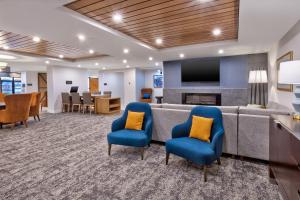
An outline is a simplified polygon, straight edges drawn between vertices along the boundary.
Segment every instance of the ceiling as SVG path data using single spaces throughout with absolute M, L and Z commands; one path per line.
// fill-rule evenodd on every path
M 64 6 L 79 13 L 138 40 L 158 49 L 211 42 L 238 39 L 239 0 L 220 0 L 216 1 L 208 0 L 204 1 L 186 0 L 132 0 L 128 1 L 116 0 L 95 0 L 91 1 L 81 0 L 77 0 Z M 222 30 L 222 35 L 216 37 L 212 33 L 213 28 L 218 28 Z M 122 20 L 116 23 L 112 18 L 113 14 L 118 14 L 122 16 Z M 164 41 L 160 44 L 156 44 L 157 37 Z
M 8 51 L 29 56 L 45 56 L 51 58 L 57 58 L 64 59 L 68 61 L 73 61 L 71 62 L 92 58 L 98 58 L 106 56 L 93 51 L 92 50 L 92 54 L 87 50 L 80 49 L 65 45 L 47 41 L 43 40 L 36 36 L 38 41 L 34 41 L 32 36 L 26 36 L 6 31 L 0 29 L 0 47 L 8 48 Z M 58 56 L 62 56 L 61 58 Z
M 102 54 L 111 55 L 105 57 L 97 58 L 93 58 L 72 62 L 66 59 L 54 58 L 46 56 L 33 56 L 23 55 L 7 50 L 0 49 L 0 54 L 7 54 L 16 56 L 16 60 L 0 60 L 7 62 L 13 67 L 17 66 L 19 70 L 45 70 L 47 66 L 44 61 L 49 60 L 51 65 L 74 67 L 78 67 L 101 70 L 104 66 L 107 69 L 126 69 L 126 66 L 144 68 L 158 68 L 155 64 L 162 65 L 162 61 L 180 59 L 179 54 L 183 53 L 185 58 L 205 57 L 214 56 L 227 56 L 245 54 L 268 52 L 273 45 L 300 19 L 300 14 L 299 10 L 300 4 L 300 0 L 240 0 L 239 5 L 238 30 L 238 35 L 237 39 L 222 41 L 217 41 L 166 48 L 153 46 L 153 41 L 146 43 L 128 35 L 112 27 L 99 22 L 63 6 L 73 2 L 72 0 L 0 0 L 0 26 L 2 30 L 30 37 L 39 36 L 43 40 L 72 47 L 87 52 L 90 48 Z M 85 42 L 81 42 L 77 39 L 78 34 L 84 34 L 86 38 Z M 121 1 L 113 0 L 104 0 L 101 2 L 113 2 L 118 3 Z M 128 54 L 123 53 L 124 48 L 130 49 Z M 190 0 L 189 2 L 202 2 L 205 0 Z M 129 0 L 123 2 L 139 2 L 139 0 Z M 224 54 L 217 54 L 220 49 L 224 50 Z M 219 2 L 220 0 L 206 0 L 207 4 L 211 1 Z M 93 2 L 97 0 L 85 0 L 85 2 Z M 179 2 L 178 0 L 168 0 L 171 2 Z M 177 33 L 170 28 L 170 33 Z M 158 4 L 164 0 L 157 0 Z M 186 2 L 188 0 L 180 0 L 180 2 Z M 147 58 L 153 57 L 151 61 Z M 122 62 L 126 59 L 127 63 Z

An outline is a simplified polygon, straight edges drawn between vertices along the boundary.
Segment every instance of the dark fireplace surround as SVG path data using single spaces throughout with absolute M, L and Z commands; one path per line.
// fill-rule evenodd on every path
M 199 105 L 208 105 L 221 106 L 221 94 L 219 93 L 212 93 L 214 94 L 208 93 L 182 93 L 182 104 Z

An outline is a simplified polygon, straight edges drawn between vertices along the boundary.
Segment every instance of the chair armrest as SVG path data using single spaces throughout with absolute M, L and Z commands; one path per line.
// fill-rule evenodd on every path
M 217 157 L 220 157 L 222 153 L 223 139 L 224 131 L 225 130 L 221 129 L 217 131 L 217 134 L 216 132 L 211 142 L 211 145 L 213 149 L 214 150 Z
M 146 122 L 145 127 L 145 132 L 148 137 L 148 138 L 151 142 L 152 136 L 152 126 L 153 122 L 152 124 L 152 119 L 150 119 Z
M 125 125 L 125 121 L 122 116 L 121 118 L 119 118 L 113 121 L 112 126 L 111 128 L 112 132 L 117 131 L 123 129 L 124 129 Z
M 188 130 L 189 132 L 187 125 L 187 123 L 182 123 L 184 124 L 175 125 L 177 126 L 173 127 L 172 132 L 172 138 L 186 137 L 188 134 Z

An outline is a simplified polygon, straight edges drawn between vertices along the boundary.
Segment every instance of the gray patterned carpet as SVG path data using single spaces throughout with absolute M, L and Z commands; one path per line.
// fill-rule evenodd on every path
M 29 128 L 17 127 L 14 131 L 6 128 L 0 130 L 0 199 L 46 199 L 68 199 L 72 200 L 79 199 L 97 199 L 101 200 L 112 199 L 136 199 L 140 200 L 145 199 L 165 200 L 170 199 L 211 199 L 253 199 L 274 200 L 279 198 L 277 186 L 269 183 L 267 165 L 228 158 L 222 158 L 222 166 L 214 165 L 209 169 L 208 182 L 204 183 L 202 171 L 199 167 L 188 164 L 185 160 L 171 155 L 169 165 L 165 166 L 165 155 L 164 146 L 153 144 L 145 153 L 145 160 L 141 161 L 139 152 L 135 149 L 116 146 L 112 146 L 112 156 L 108 158 L 107 153 L 106 133 L 110 131 L 110 125 L 115 116 L 94 116 L 78 114 L 44 114 L 40 122 L 30 121 Z

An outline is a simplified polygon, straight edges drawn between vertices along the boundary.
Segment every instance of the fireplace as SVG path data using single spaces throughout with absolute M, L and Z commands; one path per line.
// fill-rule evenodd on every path
M 207 94 L 209 93 L 182 93 L 182 104 L 200 105 L 214 105 L 221 106 L 221 94 L 219 93 Z

